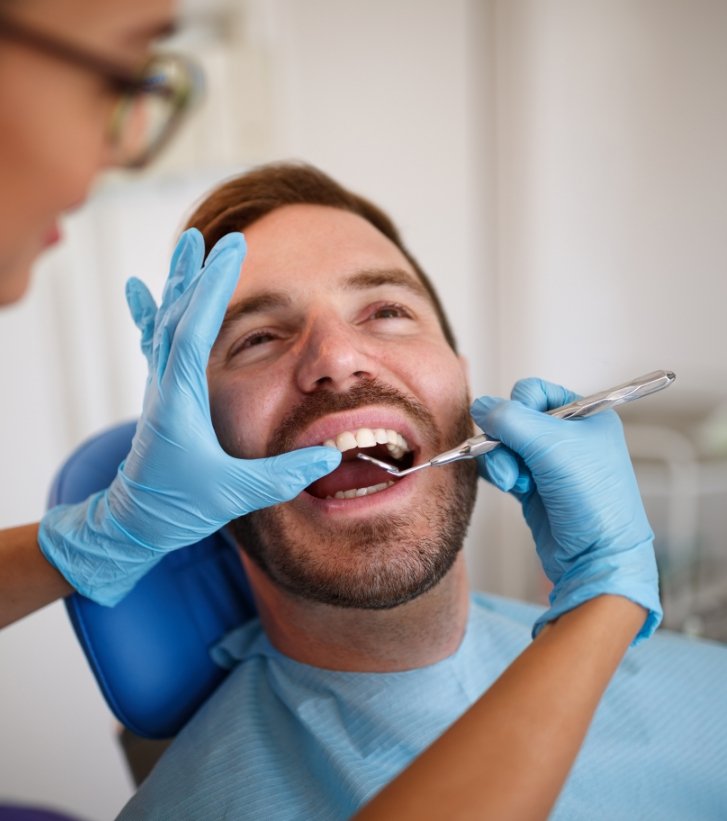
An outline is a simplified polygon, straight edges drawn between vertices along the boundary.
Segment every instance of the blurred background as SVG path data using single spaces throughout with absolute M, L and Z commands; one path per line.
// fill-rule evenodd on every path
M 0 522 L 4 527 L 36 520 L 44 510 L 46 492 L 58 464 L 85 436 L 139 413 L 146 369 L 122 293 L 127 276 L 140 276 L 159 296 L 176 235 L 196 199 L 213 184 L 258 162 L 292 158 L 310 161 L 388 210 L 441 293 L 470 364 L 473 392 L 506 395 L 519 377 L 538 375 L 590 393 L 658 368 L 673 369 L 679 378 L 673 388 L 621 412 L 642 490 L 656 535 L 668 627 L 696 635 L 727 641 L 727 390 L 725 354 L 727 350 L 727 94 L 727 4 L 718 0 L 243 0 L 187 2 L 176 48 L 193 52 L 208 72 L 209 92 L 203 108 L 160 163 L 140 176 L 109 176 L 84 208 L 65 221 L 65 242 L 38 266 L 32 291 L 19 306 L 4 312 L 0 328 L 4 468 L 0 498 Z M 71 633 L 62 604 L 52 605 L 0 633 L 0 797 L 43 803 L 88 819 L 113 818 L 134 789 L 116 739 L 116 728 Z M 466 547 L 476 588 L 540 602 L 546 591 L 516 504 L 483 485 Z

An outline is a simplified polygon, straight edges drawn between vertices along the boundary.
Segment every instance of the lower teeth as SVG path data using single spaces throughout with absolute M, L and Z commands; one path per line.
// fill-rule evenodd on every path
M 369 487 L 336 492 L 333 496 L 330 495 L 325 498 L 329 499 L 348 499 L 375 494 L 390 487 L 394 484 L 393 480 L 388 482 L 382 483 Z

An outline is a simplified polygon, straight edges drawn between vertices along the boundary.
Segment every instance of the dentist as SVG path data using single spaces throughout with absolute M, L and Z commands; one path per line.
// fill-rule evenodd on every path
M 210 420 L 206 376 L 207 357 L 238 279 L 246 248 L 241 233 L 226 235 L 204 260 L 201 243 L 191 235 L 177 247 L 159 308 L 152 305 L 137 281 L 127 290 L 131 311 L 142 331 L 141 345 L 151 364 L 143 406 L 131 450 L 110 487 L 82 503 L 53 509 L 39 522 L 0 531 L 0 625 L 6 625 L 75 590 L 103 604 L 113 605 L 167 552 L 200 539 L 247 512 L 288 500 L 339 464 L 340 453 L 320 446 L 272 458 L 239 461 L 221 450 Z M 96 176 L 107 167 L 142 167 L 154 158 L 191 109 L 198 84 L 195 68 L 182 58 L 154 54 L 153 42 L 174 27 L 171 0 L 0 0 L 0 304 L 11 305 L 25 293 L 34 259 L 59 240 L 58 217 L 83 202 Z M 649 618 L 649 633 L 658 621 L 653 555 L 643 543 L 644 522 L 638 509 L 639 583 L 648 592 L 637 605 L 629 596 L 585 584 L 583 597 L 571 595 L 576 581 L 569 576 L 568 602 L 539 633 L 535 641 L 458 723 L 362 812 L 376 818 L 452 817 L 545 818 L 569 771 L 599 700 L 625 650 Z M 530 446 L 540 416 L 519 403 L 485 401 L 473 410 L 480 425 L 513 448 L 481 466 L 482 475 L 524 501 L 546 569 L 560 578 L 566 567 L 579 566 L 583 580 L 591 578 L 589 548 L 598 541 L 598 512 L 608 507 L 599 495 L 590 518 L 579 505 L 575 539 L 562 539 L 570 524 L 556 515 L 565 508 L 572 459 L 556 464 L 558 447 L 544 453 Z M 600 457 L 597 430 L 582 450 L 581 472 Z M 539 412 L 560 399 L 548 388 L 531 403 Z M 610 555 L 610 571 L 616 576 L 623 555 Z M 624 573 L 634 578 L 634 564 L 624 560 Z M 547 435 L 556 439 L 561 435 L 548 421 Z M 613 509 L 621 509 L 623 499 L 614 497 Z
M 271 459 L 244 461 L 231 458 L 220 447 L 210 422 L 205 377 L 206 362 L 246 252 L 241 234 L 225 237 L 203 263 L 200 245 L 176 252 L 155 322 L 157 340 L 164 351 L 148 381 L 143 409 L 130 452 L 111 486 L 81 504 L 54 508 L 39 522 L 0 532 L 0 625 L 5 625 L 75 590 L 105 605 L 117 602 L 168 550 L 195 542 L 248 511 L 290 499 L 337 465 L 341 456 L 331 449 L 313 448 Z M 0 114 L 2 194 L 0 228 L 0 304 L 13 303 L 26 291 L 34 258 L 59 240 L 58 216 L 82 202 L 97 174 L 108 167 L 143 167 L 157 155 L 192 106 L 201 81 L 194 66 L 181 57 L 153 53 L 153 41 L 173 28 L 173 9 L 169 0 L 105 0 L 89 3 L 78 0 L 40 0 L 23 4 L 0 1 Z

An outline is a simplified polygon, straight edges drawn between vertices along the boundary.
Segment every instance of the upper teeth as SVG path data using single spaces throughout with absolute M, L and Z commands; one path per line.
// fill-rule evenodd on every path
M 329 447 L 334 447 L 343 452 L 351 449 L 373 447 L 378 444 L 385 445 L 393 459 L 399 459 L 411 449 L 406 440 L 401 434 L 391 429 L 382 429 L 361 428 L 355 431 L 345 431 L 340 433 L 333 439 L 327 439 L 323 444 Z

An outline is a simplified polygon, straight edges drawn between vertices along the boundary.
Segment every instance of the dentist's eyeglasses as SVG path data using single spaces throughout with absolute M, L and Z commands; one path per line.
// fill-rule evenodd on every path
M 204 77 L 197 65 L 186 57 L 166 52 L 154 53 L 137 73 L 49 35 L 0 16 L 0 37 L 22 43 L 65 61 L 70 62 L 104 77 L 120 96 L 110 121 L 108 138 L 113 150 L 114 165 L 137 169 L 145 166 L 156 157 L 178 129 L 185 117 L 203 95 Z

